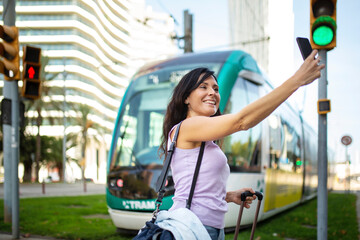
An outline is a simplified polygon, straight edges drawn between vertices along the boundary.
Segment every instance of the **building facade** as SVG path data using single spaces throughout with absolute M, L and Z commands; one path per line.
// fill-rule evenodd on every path
M 42 100 L 45 104 L 41 114 L 44 120 L 39 134 L 60 137 L 73 133 L 80 133 L 84 127 L 75 119 L 84 114 L 81 109 L 88 109 L 86 117 L 88 142 L 84 160 L 79 146 L 67 150 L 67 155 L 82 162 L 85 167 L 85 178 L 91 178 L 96 182 L 106 182 L 106 170 L 107 152 L 110 146 L 111 136 L 120 103 L 130 79 L 137 69 L 147 62 L 163 58 L 177 53 L 177 45 L 170 37 L 174 31 L 174 23 L 172 18 L 166 14 L 154 12 L 145 6 L 145 0 L 18 0 L 16 4 L 16 25 L 19 29 L 19 40 L 21 46 L 28 45 L 40 47 L 47 62 L 44 73 L 42 77 L 43 83 L 50 90 L 42 95 Z M 79 177 L 79 169 L 73 165 L 67 165 L 66 174 L 67 180 L 71 181 Z M 27 127 L 26 131 L 36 135 L 38 130 L 33 120 Z M 25 115 L 30 119 L 34 119 L 39 115 L 33 107 Z M 3 81 L 0 81 L 0 88 L 3 88 Z M 23 84 L 19 80 L 19 88 Z M 4 8 L 0 7 L 1 13 Z
M 252 55 L 259 65 L 269 77 L 272 82 L 276 85 L 291 76 L 294 70 L 294 45 L 295 41 L 294 34 L 294 20 L 293 1 L 285 0 L 229 0 L 230 36 L 230 42 L 233 49 L 240 49 L 245 51 Z

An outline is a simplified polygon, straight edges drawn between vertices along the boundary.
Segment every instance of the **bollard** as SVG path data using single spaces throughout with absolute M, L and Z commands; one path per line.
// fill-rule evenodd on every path
M 84 177 L 83 182 L 83 188 L 84 192 L 87 192 L 86 180 Z
M 42 184 L 42 194 L 45 194 L 45 182 L 43 179 Z

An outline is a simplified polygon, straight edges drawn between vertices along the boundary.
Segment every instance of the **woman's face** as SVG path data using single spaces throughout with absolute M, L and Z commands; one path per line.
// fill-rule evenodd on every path
M 220 97 L 218 84 L 217 83 L 213 76 L 210 76 L 202 82 L 196 89 L 191 92 L 189 96 L 185 100 L 185 102 L 188 106 L 188 110 L 187 117 L 200 116 L 210 116 L 214 115 L 217 111 L 219 107 Z M 200 80 L 202 76 L 201 74 Z

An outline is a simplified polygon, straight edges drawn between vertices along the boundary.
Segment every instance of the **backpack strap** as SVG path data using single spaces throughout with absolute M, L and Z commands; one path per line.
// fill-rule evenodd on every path
M 175 149 L 177 139 L 179 132 L 180 127 L 182 122 L 180 122 L 177 128 L 172 142 L 167 152 L 167 155 L 163 166 L 162 171 L 157 181 L 156 186 L 156 192 L 160 192 L 160 191 L 164 190 L 166 179 L 169 169 L 173 153 Z
M 206 142 L 202 142 L 201 145 L 199 153 L 195 170 L 191 187 L 188 199 L 186 203 L 186 208 L 190 209 L 193 196 L 196 184 L 197 179 L 199 174 L 201 164 L 204 151 L 205 143 Z
M 182 121 L 178 124 L 178 125 L 173 139 L 169 148 L 167 152 L 167 155 L 163 166 L 162 171 L 157 181 L 155 190 L 158 192 L 158 197 L 155 203 L 156 207 L 156 208 L 153 214 L 152 222 L 155 222 L 156 217 L 162 203 L 162 200 L 164 196 L 165 192 L 165 185 L 167 176 L 175 148 L 178 135 L 179 131 Z M 205 142 L 202 142 L 201 145 L 194 174 L 192 183 L 188 199 L 186 202 L 186 208 L 190 209 L 193 196 L 196 184 L 197 179 L 199 174 L 201 164 L 204 150 L 205 146 Z

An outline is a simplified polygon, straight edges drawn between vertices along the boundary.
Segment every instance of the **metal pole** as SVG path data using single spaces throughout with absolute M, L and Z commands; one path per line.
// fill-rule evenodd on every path
M 63 91 L 64 96 L 63 105 L 63 123 L 64 127 L 63 136 L 63 146 L 62 150 L 63 158 L 63 182 L 66 183 L 66 140 L 67 142 L 66 133 L 66 114 L 65 116 L 66 110 L 66 84 L 65 86 L 67 74 L 65 70 L 66 59 L 64 57 L 63 61 L 64 69 L 62 75 L 63 73 L 63 82 L 64 80 Z
M 12 184 L 11 171 L 12 167 L 11 162 L 12 164 L 11 136 L 11 105 L 10 106 L 10 114 L 8 117 L 10 118 L 10 122 L 6 123 L 3 123 L 3 154 L 4 158 L 3 162 L 4 166 L 4 222 L 9 224 L 12 220 L 12 188 L 13 190 Z M 5 25 L 12 22 L 15 23 L 14 13 L 8 8 L 9 4 L 11 5 L 8 0 L 3 0 L 3 9 L 8 9 L 8 11 L 3 11 L 3 19 Z M 11 89 L 17 86 L 17 81 L 11 82 L 4 80 L 4 84 L 3 91 L 4 99 L 8 99 L 11 101 L 13 97 Z
M 345 189 L 346 193 L 350 193 L 350 182 L 351 184 L 350 177 L 350 161 L 348 155 L 348 145 L 344 146 L 346 147 L 346 151 L 345 162 L 346 168 L 345 181 L 344 181 L 346 186 Z
M 13 190 L 12 183 L 12 177 L 11 173 L 12 165 L 11 166 L 12 161 L 11 138 L 10 140 L 11 132 L 11 123 L 3 123 L 3 148 L 4 180 L 4 223 L 12 223 L 12 188 Z M 3 93 L 4 95 L 4 99 L 10 99 L 11 92 L 8 90 L 12 88 L 10 81 L 4 81 L 4 89 Z M 10 112 L 9 118 L 11 118 L 11 114 Z M 2 112 L 3 116 L 6 113 Z M 11 104 L 10 107 L 11 110 Z
M 327 159 L 327 114 L 319 114 L 318 123 L 318 196 L 317 207 L 318 211 L 317 216 L 317 240 L 327 240 L 327 226 L 328 210 L 327 175 L 328 164 Z M 321 77 L 319 78 L 318 95 L 319 99 L 327 99 L 327 50 L 319 50 L 319 55 L 321 59 L 320 64 L 325 64 L 325 68 L 321 72 Z
M 192 38 L 193 33 L 192 26 L 193 18 L 192 20 L 192 15 L 191 13 L 190 15 L 188 10 L 185 10 L 184 13 L 184 53 L 193 52 L 193 46 L 192 42 L 193 36 Z
M 18 83 L 17 79 L 9 82 L 5 81 L 3 91 L 5 98 L 6 93 L 10 93 L 9 99 L 11 100 L 11 124 L 10 133 L 7 126 L 5 126 L 3 140 L 5 142 L 10 142 L 10 153 L 8 152 L 3 156 L 9 159 L 4 159 L 4 165 L 10 165 L 10 170 L 11 176 L 6 178 L 7 182 L 10 178 L 11 185 L 11 198 L 12 206 L 11 204 L 12 222 L 12 233 L 13 239 L 19 239 L 19 186 L 18 173 L 19 151 L 19 102 Z M 3 0 L 3 17 L 4 25 L 11 26 L 15 26 L 16 13 L 15 12 L 15 0 Z M 8 189 L 6 189 L 6 194 L 8 193 Z

